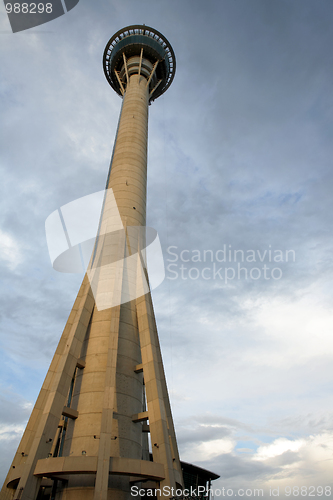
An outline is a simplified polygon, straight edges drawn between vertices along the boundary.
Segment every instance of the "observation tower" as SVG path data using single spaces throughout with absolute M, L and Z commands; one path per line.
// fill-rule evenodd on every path
M 156 30 L 144 25 L 133 25 L 118 31 L 108 42 L 104 53 L 103 64 L 105 75 L 110 85 L 123 99 L 97 238 L 91 260 L 37 400 L 0 495 L 1 500 L 85 500 L 130 499 L 132 485 L 144 488 L 183 487 L 183 480 L 147 274 L 144 263 L 145 235 L 140 229 L 146 226 L 147 147 L 148 105 L 167 90 L 174 78 L 176 65 L 174 52 L 168 40 Z

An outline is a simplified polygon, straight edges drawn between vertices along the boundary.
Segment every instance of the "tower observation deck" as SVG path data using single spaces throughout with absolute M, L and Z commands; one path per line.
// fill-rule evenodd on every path
M 149 101 L 153 101 L 165 92 L 171 84 L 175 75 L 176 63 L 174 52 L 168 40 L 160 33 L 156 30 L 144 25 L 133 25 L 119 31 L 110 39 L 106 46 L 103 59 L 103 65 L 106 78 L 113 89 L 120 95 L 124 95 L 128 80 L 128 78 L 134 74 L 138 74 L 144 76 L 148 82 Z

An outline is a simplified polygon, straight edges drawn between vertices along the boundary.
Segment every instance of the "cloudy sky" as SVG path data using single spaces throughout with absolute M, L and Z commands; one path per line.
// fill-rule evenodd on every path
M 333 3 L 329 0 L 115 0 L 81 1 L 72 11 L 47 24 L 13 35 L 4 6 L 0 4 L 1 104 L 0 263 L 1 267 L 0 406 L 0 483 L 4 479 L 83 277 L 55 272 L 51 266 L 45 239 L 45 220 L 57 207 L 104 188 L 122 99 L 113 92 L 103 75 L 102 60 L 105 44 L 116 31 L 131 24 L 144 23 L 162 32 L 173 45 L 177 60 L 176 76 L 169 90 L 149 107 L 148 224 L 158 231 L 164 253 L 166 278 L 153 295 L 181 458 L 219 473 L 215 488 L 262 488 L 268 498 L 270 488 L 280 488 L 280 496 L 286 486 L 332 486 L 333 454 L 333 362 L 332 161 Z

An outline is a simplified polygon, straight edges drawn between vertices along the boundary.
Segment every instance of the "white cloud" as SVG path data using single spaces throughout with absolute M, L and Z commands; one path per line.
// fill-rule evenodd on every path
M 219 439 L 210 441 L 207 443 L 201 443 L 199 446 L 198 444 L 196 452 L 198 455 L 198 460 L 208 460 L 213 458 L 219 455 L 229 453 L 234 449 L 235 445 L 235 441 L 231 439 L 226 438 L 224 439 Z
M 192 443 L 190 447 L 189 446 L 183 454 L 182 452 L 182 460 L 192 462 L 194 457 L 196 461 L 205 461 L 210 460 L 222 454 L 226 454 L 231 453 L 234 449 L 236 443 L 233 439 L 227 438 L 223 438 L 221 439 L 217 439 L 206 442 Z
M 319 286 L 313 286 L 303 291 L 302 296 L 295 298 L 286 295 L 268 299 L 263 296 L 255 301 L 248 299 L 245 305 L 248 313 L 258 330 L 262 332 L 261 339 L 267 343 L 258 347 L 255 352 L 250 355 L 253 362 L 259 365 L 267 365 L 281 368 L 305 363 L 311 359 L 321 356 L 333 356 L 333 310 L 325 304 L 325 295 L 322 294 Z
M 333 445 L 333 431 L 327 431 L 319 434 L 306 436 L 300 439 L 291 440 L 284 438 L 279 438 L 267 445 L 261 445 L 251 459 L 276 468 L 275 474 L 272 474 L 265 485 L 283 488 L 297 485 L 302 486 L 319 485 L 324 487 L 332 485 Z
M 20 249 L 18 244 L 16 240 L 11 236 L 3 231 L 0 230 L 0 255 L 1 259 L 5 260 L 11 270 L 14 270 L 21 261 L 22 258 Z
M 292 452 L 298 451 L 301 447 L 305 445 L 306 441 L 302 439 L 300 440 L 292 441 L 285 438 L 278 438 L 272 443 L 267 445 L 263 445 L 258 448 L 255 457 L 254 455 L 254 460 L 264 460 L 278 456 L 288 451 L 294 451 Z
M 13 439 L 17 439 L 21 437 L 26 426 L 22 425 L 2 425 L 0 431 L 0 441 L 12 441 Z

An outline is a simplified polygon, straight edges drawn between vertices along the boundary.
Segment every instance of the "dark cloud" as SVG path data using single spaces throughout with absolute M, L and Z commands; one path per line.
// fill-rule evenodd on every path
M 259 479 L 264 480 L 278 472 L 278 468 L 270 466 L 265 463 L 253 461 L 245 457 L 241 457 L 230 454 L 223 454 L 206 463 L 208 466 L 209 470 L 216 471 L 220 474 L 222 480 L 238 479 L 254 481 Z

